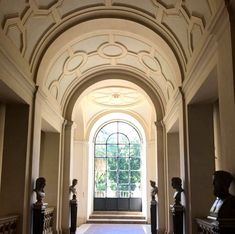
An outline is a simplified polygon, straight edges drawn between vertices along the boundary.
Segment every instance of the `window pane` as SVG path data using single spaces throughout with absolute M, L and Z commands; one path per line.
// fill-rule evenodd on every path
M 95 157 L 106 157 L 106 145 L 95 145 Z
M 117 157 L 118 153 L 118 150 L 117 145 L 107 145 L 107 157 Z
M 118 136 L 115 132 L 115 134 L 110 135 L 107 140 L 107 144 L 118 144 Z
M 106 159 L 104 158 L 95 158 L 95 168 L 96 172 L 103 173 L 107 172 L 106 171 Z
M 107 158 L 108 166 L 108 168 L 106 169 L 111 170 L 117 170 L 117 158 Z
M 141 197 L 141 188 L 140 184 L 130 184 L 131 196 L 132 197 Z
M 133 131 L 129 133 L 128 138 L 130 139 L 130 143 L 133 144 L 140 144 L 140 142 L 141 144 L 139 135 L 133 128 Z
M 105 134 L 110 135 L 117 132 L 117 122 L 113 122 L 111 123 L 110 123 L 106 125 L 102 128 L 102 130 Z
M 125 135 L 121 133 L 119 133 L 118 136 L 119 144 L 129 144 L 129 140 L 126 135 Z
M 106 133 L 102 130 L 100 131 L 99 132 L 96 137 L 96 141 L 95 139 L 96 143 L 101 144 L 105 144 L 108 137 L 108 134 Z
M 119 197 L 122 198 L 128 198 L 130 196 L 129 189 L 129 185 L 125 184 L 119 184 Z
M 108 178 L 108 179 L 107 183 L 110 184 L 117 183 L 117 171 L 109 171 L 107 172 Z
M 140 157 L 140 145 L 138 144 L 131 144 L 130 147 L 130 156 L 133 157 Z
M 132 125 L 121 121 L 115 121 L 104 126 L 98 133 L 95 140 L 95 147 L 94 151 L 95 161 L 95 197 L 108 197 L 112 198 L 117 197 L 121 197 L 125 198 L 132 197 L 141 197 L 141 172 L 140 174 L 141 164 L 140 154 L 141 148 L 141 140 L 137 131 Z
M 119 183 L 129 183 L 129 171 L 119 171 Z
M 129 189 L 129 184 L 119 184 L 118 188 L 120 189 L 118 190 L 124 191 L 128 191 Z
M 129 158 L 118 158 L 119 171 L 120 170 L 128 170 L 129 168 Z
M 102 198 L 106 197 L 106 184 L 97 184 L 96 182 L 95 187 L 95 197 L 98 198 Z
M 140 173 L 139 171 L 131 171 L 131 178 L 130 182 L 133 183 L 140 183 L 141 180 Z
M 130 170 L 140 170 L 140 158 L 131 158 L 130 161 Z
M 118 131 L 128 136 L 129 138 L 129 134 L 134 130 L 132 126 L 124 122 L 118 122 Z
M 129 145 L 119 145 L 118 148 L 119 152 L 118 150 L 119 154 L 119 157 L 129 157 Z

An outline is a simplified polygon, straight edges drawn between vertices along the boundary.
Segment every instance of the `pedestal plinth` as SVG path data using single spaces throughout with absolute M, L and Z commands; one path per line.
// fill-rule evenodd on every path
M 183 234 L 183 221 L 184 207 L 181 205 L 175 205 L 171 206 L 172 217 L 173 221 L 173 230 L 174 234 Z
M 76 196 L 73 196 L 73 199 L 70 200 L 70 208 L 71 216 L 70 214 L 71 220 L 70 229 L 70 233 L 74 233 L 76 232 L 77 224 L 77 203 Z

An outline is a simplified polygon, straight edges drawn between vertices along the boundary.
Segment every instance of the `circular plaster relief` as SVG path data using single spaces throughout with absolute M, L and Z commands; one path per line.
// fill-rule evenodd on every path
M 125 55 L 126 49 L 122 46 L 118 44 L 106 44 L 104 45 L 99 49 L 99 54 L 100 52 L 101 56 L 103 56 L 107 58 L 114 57 L 112 58 L 116 58 L 121 57 Z
M 143 96 L 137 91 L 133 89 L 124 87 L 116 86 L 112 86 L 114 87 L 107 87 L 98 89 L 92 92 L 88 95 L 88 99 L 97 104 L 102 106 L 111 107 L 115 106 L 116 107 L 127 107 L 132 106 L 138 104 L 143 101 Z
M 75 54 L 73 57 L 69 58 L 66 62 L 65 67 L 68 72 L 72 72 L 76 69 L 82 64 L 84 60 L 84 56 L 81 54 Z
M 160 70 L 160 66 L 157 60 L 151 57 L 150 55 L 146 54 L 142 56 L 141 59 L 144 65 L 154 72 L 156 72 Z

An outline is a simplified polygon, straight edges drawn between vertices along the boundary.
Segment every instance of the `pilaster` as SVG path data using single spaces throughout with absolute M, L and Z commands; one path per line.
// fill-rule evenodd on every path
M 70 201 L 69 192 L 69 188 L 71 177 L 71 159 L 73 151 L 73 132 L 74 128 L 73 121 L 67 120 L 65 120 L 62 129 L 62 139 L 63 143 L 62 146 L 62 169 L 61 173 L 62 179 L 61 177 L 62 187 L 62 198 L 61 196 L 62 202 L 62 233 L 65 234 L 69 234 L 69 227 L 70 223 L 69 216 L 69 199 Z
M 164 233 L 165 231 L 167 216 L 166 212 L 168 209 L 166 199 L 166 135 L 165 126 L 163 122 L 164 121 L 157 121 L 156 123 L 155 121 L 156 129 L 157 150 L 157 155 L 156 159 L 157 159 L 156 165 L 157 171 L 157 182 L 159 190 L 158 193 L 158 232 L 160 233 Z

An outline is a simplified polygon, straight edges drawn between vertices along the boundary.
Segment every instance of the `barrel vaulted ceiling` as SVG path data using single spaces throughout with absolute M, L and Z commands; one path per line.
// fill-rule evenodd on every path
M 63 100 L 64 95 L 70 87 L 91 71 L 95 72 L 101 69 L 112 69 L 131 70 L 156 83 L 163 100 L 167 101 L 183 80 L 188 65 L 194 54 L 198 52 L 208 34 L 208 30 L 213 19 L 224 2 L 220 0 L 105 0 L 88 0 L 84 1 L 72 0 L 0 0 L 0 12 L 1 34 L 14 51 L 16 55 L 22 58 L 27 66 L 33 80 L 43 86 L 60 104 Z M 84 22 L 100 19 L 100 25 L 96 22 L 96 29 L 89 30 Z M 83 24 L 87 28 L 65 39 L 69 32 L 76 33 L 75 26 Z M 135 31 L 128 30 L 132 23 L 140 24 L 140 31 L 137 26 Z M 146 29 L 162 39 L 154 41 Z M 105 18 L 108 27 L 103 26 Z M 65 44 L 60 44 L 59 37 Z M 53 47 L 58 49 L 53 53 Z M 51 48 L 51 53 L 46 52 Z

